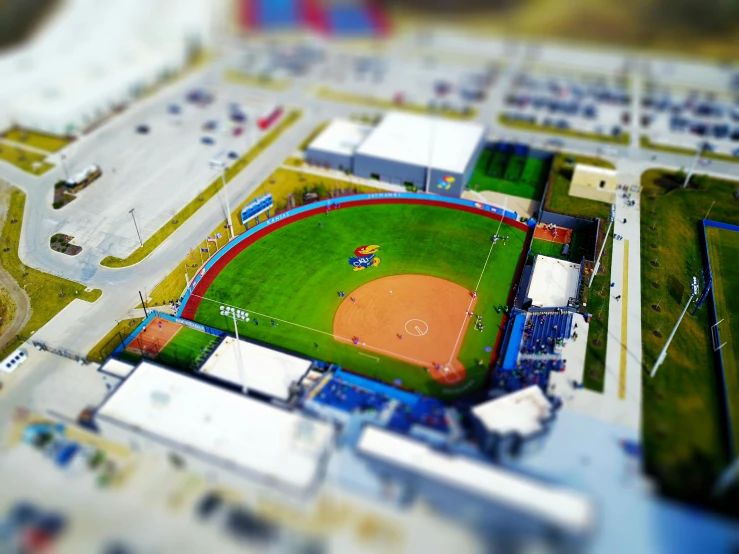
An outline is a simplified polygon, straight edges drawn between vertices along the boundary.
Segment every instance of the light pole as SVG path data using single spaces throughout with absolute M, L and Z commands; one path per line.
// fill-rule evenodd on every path
M 240 341 L 237 322 L 235 311 L 235 308 L 231 308 L 234 326 L 236 341 L 236 355 L 239 371 L 243 395 L 248 393 L 245 381 L 243 364 L 241 356 Z
M 693 299 L 698 293 L 698 285 L 697 278 L 694 276 L 691 283 L 691 294 L 687 302 L 666 343 L 659 355 L 651 372 L 650 377 L 654 377 L 659 367 L 663 362 L 666 356 L 667 351 L 672 340 L 689 306 Z
M 612 205 L 609 219 L 609 223 L 602 246 L 599 253 L 594 269 L 587 287 L 590 288 L 592 285 L 593 280 L 599 269 L 601 258 L 604 251 L 605 247 L 615 216 L 615 205 Z
M 68 169 L 66 163 L 66 154 L 62 153 L 60 157 L 61 159 L 64 170 L 66 177 L 67 180 L 69 180 L 69 174 Z
M 143 243 L 140 234 L 135 218 L 134 211 L 135 208 L 132 208 L 129 212 L 132 216 L 135 227 L 140 244 L 141 247 L 143 247 Z
M 692 166 L 686 175 L 682 188 L 687 187 L 688 183 L 700 160 L 702 154 L 706 147 L 706 143 L 703 142 L 699 144 L 695 158 Z
M 210 163 L 212 167 L 217 167 L 221 169 L 222 189 L 224 193 L 226 203 L 227 215 L 227 223 L 231 239 L 234 239 L 234 234 L 229 200 L 228 199 L 228 195 L 225 189 L 226 185 L 225 170 L 226 172 L 227 164 L 223 161 L 215 160 L 211 160 Z
M 716 203 L 714 199 L 709 207 L 709 208 L 706 214 L 703 219 L 706 220 L 708 217 L 712 208 L 715 204 Z

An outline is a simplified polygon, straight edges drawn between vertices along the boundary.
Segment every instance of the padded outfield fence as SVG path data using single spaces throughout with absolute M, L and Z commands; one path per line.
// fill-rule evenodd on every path
M 730 394 L 727 387 L 725 366 L 723 353 L 721 348 L 716 348 L 714 344 L 714 356 L 717 369 L 716 379 L 719 386 L 720 396 L 719 406 L 722 431 L 726 452 L 730 459 L 734 459 L 737 455 L 735 433 L 731 411 Z M 707 220 L 701 220 L 702 243 L 707 263 L 709 275 L 713 275 L 706 228 L 711 227 L 727 231 L 739 233 L 739 226 Z M 715 337 L 718 345 L 722 344 L 718 320 L 715 293 L 715 287 L 711 287 L 709 292 L 710 298 L 710 317 L 712 328 L 715 328 Z

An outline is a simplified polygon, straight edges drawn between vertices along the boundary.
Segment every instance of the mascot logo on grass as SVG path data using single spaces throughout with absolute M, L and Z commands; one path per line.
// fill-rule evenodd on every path
M 439 180 L 437 184 L 437 188 L 441 190 L 450 190 L 451 186 L 455 182 L 455 178 L 451 176 L 445 176 Z
M 366 246 L 361 246 L 355 249 L 354 254 L 356 256 L 349 258 L 349 262 L 353 267 L 355 271 L 361 271 L 368 267 L 375 267 L 379 266 L 381 259 L 375 255 L 380 250 L 380 245 L 364 245 Z
M 246 311 L 240 309 L 236 309 L 230 306 L 220 305 L 220 314 L 227 317 L 232 318 L 234 317 L 234 313 L 236 319 L 241 321 L 248 322 L 250 321 L 249 313 L 245 312 Z

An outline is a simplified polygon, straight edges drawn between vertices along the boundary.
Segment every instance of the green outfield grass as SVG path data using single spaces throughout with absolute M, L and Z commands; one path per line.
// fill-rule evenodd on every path
M 724 320 L 719 326 L 721 342 L 726 344 L 721 350 L 723 361 L 735 442 L 739 445 L 739 364 L 737 358 L 737 348 L 734 338 L 739 339 L 739 280 L 737 276 L 737 261 L 739 261 L 739 233 L 707 226 L 706 231 L 708 247 L 714 281 L 713 290 L 718 320 Z
M 209 352 L 210 348 L 216 344 L 219 339 L 212 335 L 187 327 L 182 327 L 158 354 L 156 360 L 161 363 L 168 366 L 186 370 L 194 369 L 195 365 L 204 354 Z
M 195 317 L 196 321 L 229 331 L 234 330 L 231 318 L 220 315 L 220 302 L 242 307 L 261 323 L 239 323 L 240 333 L 247 337 L 308 356 L 332 362 L 388 383 L 401 378 L 404 387 L 433 395 L 450 397 L 461 391 L 448 389 L 432 380 L 422 368 L 380 354 L 379 361 L 360 355 L 361 349 L 334 340 L 332 334 L 334 315 L 342 300 L 336 291 L 351 292 L 365 283 L 386 276 L 404 274 L 423 274 L 447 279 L 471 290 L 476 286 L 490 249 L 490 238 L 498 228 L 499 222 L 475 214 L 431 206 L 385 204 L 338 210 L 327 216 L 323 214 L 296 221 L 264 237 L 237 256 L 217 277 L 210 287 Z M 481 386 L 487 368 L 477 366 L 477 360 L 490 358 L 483 348 L 494 345 L 502 318 L 494 308 L 506 302 L 526 233 L 504 225 L 503 232 L 512 238 L 507 245 L 494 247 L 480 285 L 476 312 L 484 317 L 485 332 L 469 331 L 464 338 L 460 358 L 468 369 L 467 393 Z M 348 261 L 355 248 L 364 244 L 380 244 L 381 266 L 354 273 Z M 301 328 L 287 323 L 270 326 L 270 317 L 305 326 Z
M 681 189 L 681 178 L 666 170 L 649 170 L 642 175 L 641 240 L 643 383 L 642 415 L 646 470 L 656 478 L 663 491 L 672 496 L 706 504 L 712 503 L 710 492 L 720 471 L 728 462 L 721 439 L 716 378 L 710 331 L 709 307 L 705 306 L 694 315 L 686 315 L 655 378 L 649 378 L 649 372 L 684 306 L 691 277 L 698 276 L 704 267 L 699 224 L 714 199 L 716 203 L 711 212 L 711 219 L 739 225 L 739 214 L 733 194 L 739 183 L 722 181 L 698 175 L 691 180 L 691 188 Z M 659 313 L 651 306 L 659 306 Z
M 512 156 L 506 165 L 509 156 L 490 148 L 486 148 L 481 152 L 468 185 L 474 191 L 493 191 L 529 199 L 537 200 L 541 199 L 548 176 L 550 165 L 549 161 L 530 157 Z

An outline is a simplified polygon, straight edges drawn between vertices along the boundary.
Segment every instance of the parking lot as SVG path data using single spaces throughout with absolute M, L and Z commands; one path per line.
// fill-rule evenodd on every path
M 245 92 L 243 88 L 231 86 L 212 75 L 186 86 L 178 86 L 170 92 L 121 115 L 98 131 L 78 141 L 65 151 L 67 171 L 74 173 L 94 163 L 101 167 L 103 175 L 68 206 L 51 214 L 54 230 L 75 237 L 73 242 L 102 256 L 126 257 L 140 245 L 130 210 L 133 210 L 143 242 L 161 227 L 168 224 L 176 213 L 220 174 L 209 162 L 214 158 L 228 162 L 248 151 L 264 132 L 256 127 L 255 120 L 275 106 L 262 94 Z M 186 99 L 195 90 L 204 90 L 205 97 Z

